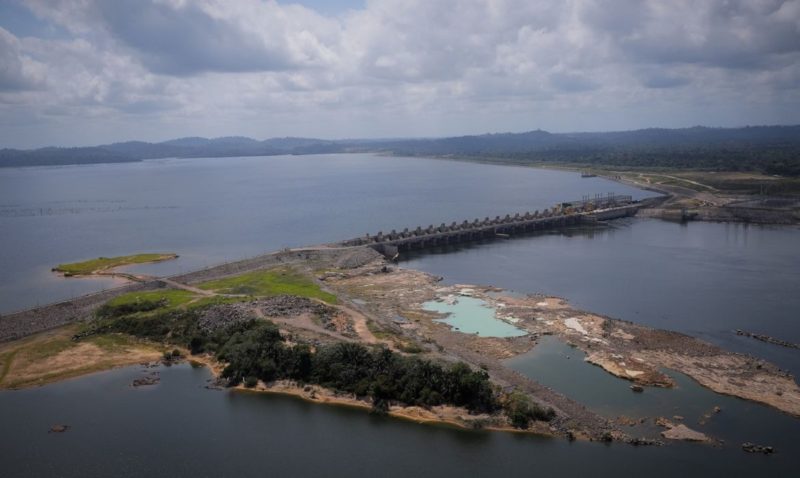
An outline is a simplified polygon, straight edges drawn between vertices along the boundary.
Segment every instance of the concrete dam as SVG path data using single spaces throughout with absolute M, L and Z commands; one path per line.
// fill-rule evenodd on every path
M 511 235 L 598 222 L 634 215 L 638 210 L 663 200 L 663 196 L 634 202 L 630 196 L 618 196 L 608 195 L 561 203 L 550 209 L 492 218 L 487 218 L 415 229 L 369 235 L 333 244 L 285 250 L 210 267 L 196 271 L 167 278 L 143 277 L 141 282 L 135 282 L 127 285 L 0 316 L 0 343 L 71 323 L 91 318 L 95 310 L 108 300 L 124 293 L 170 287 L 174 288 L 254 270 L 306 261 L 313 257 L 340 254 L 348 250 L 369 247 L 390 258 L 395 258 L 400 252 L 493 238 L 507 238 Z
M 388 257 L 394 257 L 401 252 L 494 238 L 506 238 L 512 235 L 585 224 L 635 215 L 639 208 L 649 206 L 649 200 L 633 201 L 632 196 L 616 195 L 592 196 L 587 196 L 580 200 L 561 203 L 550 209 L 492 218 L 465 220 L 461 223 L 453 222 L 449 225 L 443 223 L 438 226 L 419 227 L 400 231 L 393 230 L 389 233 L 379 232 L 374 235 L 367 234 L 361 237 L 341 242 L 341 246 L 349 247 L 368 246 Z

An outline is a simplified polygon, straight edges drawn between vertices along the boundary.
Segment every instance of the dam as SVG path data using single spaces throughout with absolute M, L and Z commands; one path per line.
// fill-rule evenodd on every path
M 337 245 L 347 247 L 368 246 L 388 257 L 394 257 L 401 252 L 494 238 L 507 238 L 512 235 L 585 224 L 592 224 L 597 222 L 635 215 L 639 208 L 649 206 L 649 200 L 634 201 L 630 195 L 607 195 L 586 196 L 580 200 L 560 203 L 552 208 L 541 211 L 528 212 L 482 219 L 465 220 L 460 223 L 433 225 L 385 233 L 381 231 L 374 235 L 367 234 L 361 237 L 341 242 Z
M 89 318 L 99 306 L 112 298 L 124 293 L 162 288 L 184 288 L 196 283 L 249 271 L 304 261 L 313 256 L 336 255 L 348 249 L 369 247 L 391 259 L 396 258 L 400 252 L 430 248 L 446 245 L 497 238 L 507 238 L 512 235 L 587 224 L 635 215 L 640 208 L 648 207 L 664 199 L 659 197 L 636 201 L 630 196 L 609 194 L 590 197 L 586 196 L 580 200 L 560 203 L 550 209 L 469 221 L 408 229 L 399 232 L 379 233 L 325 245 L 290 249 L 209 267 L 195 271 L 169 277 L 140 276 L 128 278 L 136 282 L 122 286 L 0 316 L 0 343 Z

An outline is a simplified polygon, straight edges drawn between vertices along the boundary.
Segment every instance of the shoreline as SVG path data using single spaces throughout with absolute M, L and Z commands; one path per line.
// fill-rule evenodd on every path
M 416 406 L 391 405 L 389 411 L 384 415 L 397 419 L 407 420 L 419 424 L 443 425 L 463 430 L 507 432 L 545 436 L 555 438 L 556 436 L 548 427 L 534 426 L 528 429 L 518 429 L 511 426 L 487 425 L 481 421 L 493 418 L 488 415 L 472 415 L 475 420 L 466 420 L 461 417 L 470 416 L 466 409 L 450 406 L 439 406 L 428 409 Z M 241 393 L 262 393 L 289 396 L 318 405 L 341 406 L 372 412 L 372 404 L 355 396 L 337 393 L 336 391 L 318 385 L 302 384 L 288 380 L 279 380 L 268 384 L 260 380 L 255 387 L 247 388 L 243 384 L 228 388 L 221 385 L 220 389 Z M 223 366 L 218 361 L 206 355 L 193 356 L 189 355 L 185 358 L 186 362 L 203 366 L 209 370 L 215 380 L 219 379 Z M 499 420 L 500 416 L 493 419 Z
M 335 325 L 343 330 L 322 330 L 311 322 L 285 316 L 273 321 L 292 337 L 298 334 L 304 340 L 342 340 L 341 333 L 355 320 L 353 309 L 365 321 L 364 328 L 391 348 L 400 349 L 408 341 L 419 344 L 428 357 L 462 361 L 487 371 L 495 384 L 504 389 L 510 387 L 527 394 L 539 404 L 555 408 L 558 418 L 553 422 L 534 422 L 530 430 L 519 430 L 510 426 L 503 415 L 470 415 L 465 410 L 452 407 L 391 406 L 388 415 L 420 423 L 437 423 L 465 429 L 483 429 L 600 440 L 609 433 L 618 441 L 632 441 L 630 437 L 572 399 L 505 368 L 502 360 L 525 353 L 535 347 L 541 335 L 554 335 L 580 349 L 606 372 L 645 386 L 669 386 L 659 369 L 664 367 L 684 373 L 700 385 L 715 392 L 767 405 L 793 417 L 800 416 L 799 392 L 792 376 L 783 374 L 768 362 L 727 351 L 686 335 L 647 327 L 575 309 L 563 298 L 540 295 L 518 296 L 495 287 L 464 284 L 441 286 L 438 278 L 424 272 L 392 266 L 387 269 L 386 260 L 375 255 L 373 259 L 357 268 L 325 272 L 318 280 L 349 305 L 339 310 L 346 318 Z M 460 333 L 437 321 L 438 315 L 422 308 L 424 302 L 463 296 L 479 298 L 506 318 L 499 318 L 526 331 L 526 335 L 512 338 L 492 338 Z M 269 384 L 259 383 L 255 390 L 240 385 L 235 389 L 290 395 L 315 403 L 351 406 L 367 410 L 372 408 L 370 402 L 313 385 L 279 382 Z M 181 359 L 208 367 L 214 377 L 220 377 L 223 365 L 210 356 L 191 356 L 185 348 L 159 342 L 139 341 L 150 350 L 181 350 Z M 79 368 L 28 385 L 34 386 L 142 362 L 138 357 L 107 364 L 94 355 L 94 367 L 83 370 Z M 60 334 L 53 331 L 0 346 L 0 370 L 9 367 L 8 351 L 42 337 Z M 398 315 L 412 319 L 396 329 L 387 328 Z M 238 303 L 258 313 L 259 301 Z M 62 329 L 61 335 L 77 330 L 75 324 Z M 311 269 L 321 267 L 325 262 L 305 263 Z M 368 324 L 381 324 L 377 330 L 371 330 Z M 72 342 L 76 348 L 87 342 Z
M 663 205 L 674 203 L 674 208 L 654 207 L 643 208 L 644 216 L 667 221 L 693 221 L 750 224 L 769 226 L 800 226 L 800 213 L 781 209 L 764 207 L 760 208 L 736 206 L 739 202 L 757 199 L 756 195 L 744 195 L 715 189 L 687 179 L 681 179 L 690 185 L 702 186 L 708 190 L 700 192 L 685 187 L 639 181 L 625 175 L 659 175 L 672 173 L 644 169 L 640 170 L 621 168 L 617 170 L 594 169 L 593 165 L 545 164 L 539 163 L 529 164 L 500 158 L 496 160 L 465 157 L 446 157 L 429 155 L 421 157 L 438 160 L 482 164 L 489 165 L 519 167 L 579 173 L 590 169 L 597 177 L 635 188 L 658 193 L 665 196 L 659 203 Z M 681 205 L 681 201 L 695 201 L 695 196 L 710 204 L 691 205 L 687 207 Z M 734 196 L 726 200 L 723 195 Z M 721 206 L 715 202 L 725 202 Z

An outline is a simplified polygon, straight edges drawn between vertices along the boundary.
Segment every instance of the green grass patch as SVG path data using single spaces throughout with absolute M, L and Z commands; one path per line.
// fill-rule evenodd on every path
M 127 306 L 134 306 L 145 303 L 162 303 L 158 308 L 169 309 L 176 308 L 189 303 L 197 297 L 193 292 L 180 289 L 161 289 L 157 290 L 127 293 L 109 300 L 105 305 L 112 308 L 121 308 Z
M 145 253 L 115 257 L 101 257 L 94 259 L 80 262 L 61 264 L 52 269 L 53 271 L 62 273 L 66 276 L 83 275 L 87 275 L 121 266 L 137 264 L 157 262 L 174 259 L 178 257 L 175 253 Z
M 290 295 L 311 298 L 316 298 L 329 303 L 337 303 L 337 297 L 324 291 L 307 276 L 290 269 L 281 268 L 251 272 L 227 278 L 206 282 L 200 285 L 201 289 L 212 290 L 224 294 L 232 294 L 254 296 Z

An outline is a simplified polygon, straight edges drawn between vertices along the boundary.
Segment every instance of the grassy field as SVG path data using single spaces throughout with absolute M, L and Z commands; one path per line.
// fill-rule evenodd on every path
M 329 303 L 336 303 L 337 299 L 334 295 L 324 291 L 308 277 L 291 269 L 281 268 L 247 273 L 232 277 L 206 282 L 200 285 L 200 288 L 223 294 L 238 294 L 252 296 L 271 296 L 284 294 L 319 299 Z
M 198 298 L 198 296 L 189 291 L 178 289 L 162 289 L 139 292 L 133 292 L 121 295 L 110 300 L 105 304 L 111 307 L 117 307 L 144 302 L 155 302 L 164 301 L 163 308 L 176 308 L 187 304 Z
M 128 265 L 158 262 L 175 259 L 177 255 L 173 253 L 144 253 L 110 258 L 104 257 L 81 262 L 61 264 L 52 269 L 53 271 L 62 273 L 66 276 L 89 275 L 108 270 L 117 267 Z

